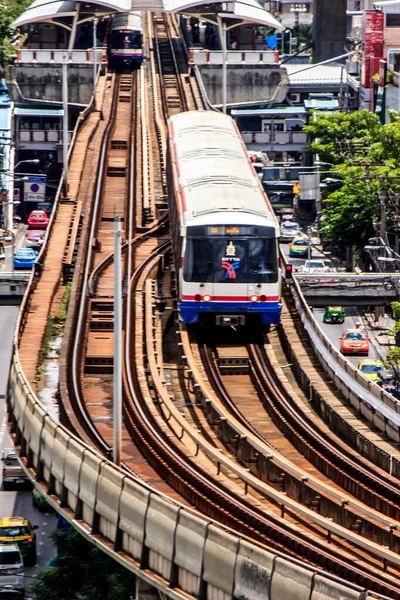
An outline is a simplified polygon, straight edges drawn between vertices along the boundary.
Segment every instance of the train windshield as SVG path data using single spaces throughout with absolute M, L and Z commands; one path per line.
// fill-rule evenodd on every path
M 184 281 L 189 282 L 235 283 L 276 283 L 278 279 L 278 270 L 275 238 L 258 238 L 206 237 L 188 237 L 184 263 Z
M 142 45 L 142 39 L 140 31 L 135 32 L 135 31 L 130 32 L 124 31 L 119 31 L 117 30 L 112 32 L 112 36 L 111 43 L 112 48 L 125 49 L 140 49 Z

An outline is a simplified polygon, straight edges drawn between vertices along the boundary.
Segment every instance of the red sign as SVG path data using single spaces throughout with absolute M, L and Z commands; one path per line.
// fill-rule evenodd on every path
M 361 76 L 361 85 L 365 88 L 369 88 L 372 84 L 371 79 L 374 73 L 372 71 L 370 57 L 382 57 L 383 53 L 384 31 L 384 13 L 377 11 L 365 11 L 364 16 L 364 52 Z

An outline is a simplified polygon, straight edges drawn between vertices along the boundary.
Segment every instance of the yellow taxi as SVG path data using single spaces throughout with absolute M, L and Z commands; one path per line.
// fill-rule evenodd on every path
M 309 247 L 309 241 L 307 238 L 298 236 L 293 239 L 289 246 L 289 257 L 308 257 Z
M 384 370 L 384 366 L 383 362 L 376 360 L 361 360 L 359 363 L 357 368 L 362 374 L 365 377 L 369 380 L 377 382 L 381 380 L 378 374 L 380 371 Z
M 36 535 L 34 530 L 38 529 L 38 526 L 32 526 L 29 521 L 21 517 L 4 517 L 0 519 L 0 544 L 6 544 L 11 543 L 19 546 L 26 565 L 36 565 Z

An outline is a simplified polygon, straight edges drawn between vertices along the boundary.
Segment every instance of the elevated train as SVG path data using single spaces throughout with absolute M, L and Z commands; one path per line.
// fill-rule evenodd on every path
M 109 35 L 108 52 L 108 57 L 109 67 L 118 70 L 133 69 L 141 66 L 143 59 L 143 43 L 142 16 L 140 12 L 130 12 L 126 13 L 119 13 L 113 16 Z
M 281 275 L 278 256 L 279 226 L 271 206 L 250 160 L 237 126 L 231 117 L 212 111 L 191 111 L 178 114 L 169 119 L 169 153 L 168 168 L 169 202 L 173 247 L 178 283 L 178 304 L 181 320 L 186 323 L 204 322 L 222 326 L 266 325 L 279 323 L 281 308 Z

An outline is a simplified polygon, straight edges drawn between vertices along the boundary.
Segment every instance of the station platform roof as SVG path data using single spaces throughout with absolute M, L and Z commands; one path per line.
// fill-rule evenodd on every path
M 118 12 L 127 12 L 132 10 L 174 13 L 193 14 L 204 20 L 216 22 L 220 19 L 229 19 L 231 26 L 247 23 L 255 23 L 273 27 L 278 30 L 283 30 L 284 26 L 268 12 L 264 10 L 256 0 L 240 0 L 220 3 L 207 4 L 202 0 L 91 0 L 90 2 L 65 0 L 35 0 L 10 26 L 15 29 L 23 25 L 43 22 L 56 24 L 71 29 L 79 23 L 98 17 Z

